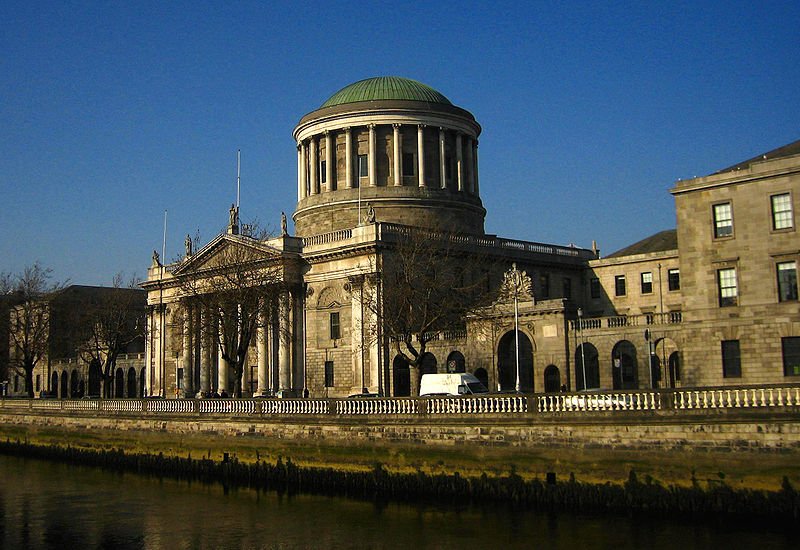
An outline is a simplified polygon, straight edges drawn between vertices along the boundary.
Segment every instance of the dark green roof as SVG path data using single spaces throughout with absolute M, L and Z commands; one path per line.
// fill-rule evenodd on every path
M 429 86 L 413 80 L 399 77 L 375 77 L 356 82 L 343 88 L 330 97 L 321 107 L 322 108 L 351 103 L 378 100 L 399 100 L 418 101 L 451 105 L 453 104 L 442 94 Z
M 660 232 L 644 239 L 606 256 L 606 258 L 613 258 L 641 254 L 676 250 L 678 246 L 677 239 L 677 231 L 673 229 Z

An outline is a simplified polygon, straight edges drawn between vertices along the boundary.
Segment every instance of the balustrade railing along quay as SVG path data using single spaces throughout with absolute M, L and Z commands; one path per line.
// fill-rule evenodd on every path
M 624 412 L 652 416 L 654 411 L 667 412 L 678 416 L 695 417 L 700 411 L 710 414 L 716 411 L 750 411 L 761 414 L 771 411 L 792 411 L 800 415 L 800 384 L 778 384 L 774 385 L 636 390 L 600 390 L 583 392 L 532 394 L 488 394 L 468 396 L 435 396 L 404 398 L 378 397 L 341 399 L 333 398 L 311 399 L 294 398 L 288 399 L 269 398 L 219 399 L 38 399 L 8 398 L 0 399 L 0 409 L 10 412 L 32 410 L 57 414 L 62 411 L 72 413 L 88 413 L 103 412 L 115 414 L 221 416 L 256 418 L 328 416 L 333 417 L 372 417 L 403 416 L 418 417 L 499 416 L 509 418 L 544 418 L 565 413 L 583 414 Z

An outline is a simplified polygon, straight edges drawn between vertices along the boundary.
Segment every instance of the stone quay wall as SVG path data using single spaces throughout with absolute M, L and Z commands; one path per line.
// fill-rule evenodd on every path
M 513 413 L 428 415 L 410 414 L 378 415 L 214 413 L 210 414 L 92 410 L 41 410 L 20 406 L 0 406 L 0 425 L 24 431 L 32 428 L 63 431 L 63 444 L 69 444 L 71 434 L 82 434 L 112 430 L 138 437 L 148 432 L 173 435 L 207 436 L 218 441 L 223 438 L 263 439 L 265 447 L 273 440 L 328 446 L 364 446 L 378 444 L 435 447 L 501 447 L 534 450 L 544 448 L 598 449 L 660 452 L 671 451 L 743 453 L 800 453 L 800 408 L 794 406 L 777 409 L 725 409 L 682 411 L 580 411 L 543 414 Z

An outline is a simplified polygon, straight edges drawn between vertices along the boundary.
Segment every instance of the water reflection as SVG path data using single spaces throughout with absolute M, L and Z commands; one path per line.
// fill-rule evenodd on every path
M 302 495 L 293 496 L 170 480 L 165 480 L 0 455 L 0 541 L 2 548 L 112 548 L 116 549 L 307 548 L 642 548 L 693 548 L 757 546 L 763 548 L 791 548 L 787 533 L 729 525 L 686 524 L 660 519 L 577 515 L 508 510 L 502 507 L 413 506 L 397 504 L 381 505 L 348 499 Z

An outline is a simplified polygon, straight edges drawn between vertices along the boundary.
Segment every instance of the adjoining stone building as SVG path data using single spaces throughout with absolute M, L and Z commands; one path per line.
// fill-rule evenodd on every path
M 204 266 L 220 266 L 230 251 L 247 251 L 259 266 L 280 266 L 259 309 L 257 326 L 244 354 L 243 393 L 341 397 L 362 392 L 398 396 L 415 394 L 419 373 L 394 353 L 376 317 L 381 260 L 395 239 L 416 229 L 457 232 L 460 243 L 494 264 L 500 274 L 515 265 L 532 283 L 519 302 L 519 374 L 513 306 L 500 302 L 488 315 L 464 318 L 462 324 L 432 335 L 420 372 L 472 371 L 492 389 L 541 392 L 594 387 L 625 389 L 735 383 L 779 383 L 792 375 L 798 345 L 796 259 L 800 246 L 795 231 L 794 199 L 800 165 L 797 143 L 761 160 L 719 174 L 675 184 L 678 230 L 662 232 L 602 259 L 597 250 L 506 239 L 485 234 L 478 161 L 480 126 L 471 114 L 428 86 L 406 79 L 382 76 L 348 85 L 301 119 L 293 134 L 297 143 L 297 205 L 293 214 L 295 233 L 262 240 L 241 234 L 236 208 L 232 208 L 228 231 L 174 265 L 163 265 L 155 258 L 143 287 L 148 291 L 147 392 L 164 396 L 229 393 L 235 382 L 230 371 L 233 355 L 222 353 L 220 327 L 209 325 L 208 318 L 227 318 L 202 307 L 187 291 L 186 282 L 210 277 Z M 714 235 L 708 231 L 726 221 L 724 204 L 736 201 L 736 233 Z M 503 278 L 493 273 L 490 284 L 499 287 Z M 732 354 L 741 351 L 738 370 Z M 732 288 L 729 265 L 736 269 Z
M 105 361 L 107 355 L 104 341 L 109 334 L 103 334 L 108 327 L 103 315 L 111 309 L 113 317 L 127 325 L 117 335 L 114 379 L 107 391 L 107 397 L 140 397 L 144 390 L 144 339 L 137 327 L 144 314 L 146 295 L 141 289 L 70 285 L 49 294 L 27 299 L 18 294 L 8 295 L 9 307 L 6 314 L 9 324 L 4 339 L 8 346 L 8 363 L 7 378 L 3 379 L 5 396 L 27 396 L 22 358 L 27 355 L 36 359 L 36 364 L 32 372 L 32 392 L 38 397 L 76 398 L 101 395 L 101 367 L 92 357 Z

